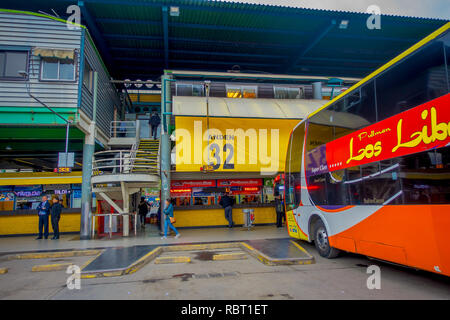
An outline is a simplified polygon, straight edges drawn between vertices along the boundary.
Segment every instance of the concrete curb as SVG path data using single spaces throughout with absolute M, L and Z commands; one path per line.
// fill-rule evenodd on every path
M 272 266 L 283 265 L 294 265 L 311 264 L 315 263 L 314 257 L 301 247 L 294 242 L 297 248 L 301 248 L 300 250 L 308 256 L 304 258 L 285 258 L 281 259 L 273 258 L 268 256 L 256 249 L 247 244 L 242 242 L 241 244 L 243 249 L 252 256 L 266 265 Z
M 245 252 L 239 252 L 241 253 L 236 253 L 218 254 L 213 256 L 213 260 L 217 261 L 236 260 L 243 260 L 247 259 L 247 256 Z
M 81 278 L 88 279 L 102 277 L 112 277 L 125 275 L 134 273 L 153 260 L 158 259 L 158 264 L 173 263 L 190 263 L 190 257 L 183 256 L 171 257 L 163 257 L 157 258 L 164 252 L 175 252 L 199 250 L 208 250 L 221 249 L 238 248 L 242 250 L 263 263 L 270 266 L 285 265 L 293 265 L 310 264 L 315 263 L 314 257 L 310 255 L 307 251 L 294 241 L 292 241 L 296 247 L 307 255 L 307 257 L 278 259 L 272 258 L 266 255 L 244 242 L 213 243 L 188 245 L 159 246 L 127 267 L 122 269 L 118 269 L 91 271 L 83 273 L 83 268 L 98 257 L 100 253 L 89 262 L 85 264 L 82 269 Z M 226 260 L 242 260 L 247 258 L 244 253 L 233 253 L 231 254 L 220 254 L 213 256 L 213 260 L 217 261 Z
M 187 256 L 170 256 L 166 257 L 157 257 L 154 262 L 156 264 L 164 264 L 183 263 L 189 263 L 191 262 L 191 258 Z
M 101 250 L 73 250 L 71 251 L 64 251 L 50 252 L 32 253 L 18 254 L 8 257 L 8 261 L 9 260 L 19 259 L 17 260 L 25 259 L 38 259 L 61 258 L 67 257 L 84 256 L 92 256 L 97 255 L 103 251 Z
M 37 265 L 33 266 L 31 271 L 34 272 L 43 272 L 54 271 L 58 271 L 62 270 L 67 269 L 68 266 L 73 265 L 73 263 L 63 263 L 59 264 L 41 265 Z

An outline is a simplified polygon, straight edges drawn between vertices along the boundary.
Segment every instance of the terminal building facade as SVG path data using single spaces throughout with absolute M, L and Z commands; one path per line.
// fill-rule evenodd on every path
M 263 58 L 274 60 L 277 50 L 287 50 L 287 45 L 273 46 L 270 53 L 230 52 L 229 48 L 218 52 L 214 46 L 228 46 L 223 39 L 203 41 L 196 54 L 171 42 L 174 62 L 170 63 L 169 39 L 164 30 L 167 22 L 173 28 L 200 28 L 185 22 L 181 27 L 172 17 L 164 23 L 168 7 L 151 8 L 162 14 L 163 36 L 159 39 L 136 35 L 125 40 L 118 34 L 107 33 L 107 24 L 139 26 L 139 20 L 102 18 L 96 24 L 92 14 L 94 9 L 80 3 L 85 25 L 70 27 L 64 19 L 37 13 L 4 9 L 0 13 L 0 235 L 35 234 L 37 229 L 35 208 L 42 195 L 57 196 L 63 200 L 62 232 L 80 232 L 84 238 L 109 231 L 129 235 L 134 220 L 128 216 L 134 214 L 139 196 L 157 199 L 173 198 L 178 227 L 218 227 L 228 224 L 218 203 L 224 192 L 231 192 L 236 201 L 235 224 L 242 224 L 242 209 L 251 208 L 255 210 L 256 224 L 276 224 L 272 182 L 278 174 L 283 173 L 287 146 L 292 129 L 305 117 L 348 88 L 386 59 L 373 59 L 374 54 L 367 49 L 368 64 L 362 67 L 363 59 L 339 56 L 326 50 L 324 57 L 312 56 L 310 68 L 286 69 L 284 64 L 271 66 L 266 62 L 254 62 Z M 413 22 L 419 23 L 413 39 L 397 41 L 402 45 L 388 47 L 388 36 L 376 38 L 387 55 L 399 52 L 412 42 L 442 25 L 443 21 L 399 18 L 405 29 Z M 227 59 L 245 57 L 240 64 L 247 65 L 247 70 L 238 70 L 232 60 L 215 64 L 204 59 L 204 63 L 178 57 L 182 55 L 222 55 Z M 292 60 L 299 63 L 332 29 L 327 27 L 314 33 Z M 58 172 L 58 153 L 64 152 L 67 132 L 69 153 L 74 153 L 74 163 L 69 172 Z M 150 139 L 149 116 L 158 111 L 162 120 L 156 140 Z M 155 49 L 143 47 L 147 41 L 162 44 L 162 59 L 140 58 L 140 54 L 152 55 Z M 332 33 L 331 38 L 371 40 L 369 35 L 339 36 Z M 127 52 L 119 48 L 120 41 L 135 42 Z M 311 10 L 300 13 L 310 19 L 321 13 Z M 217 26 L 221 32 L 229 32 L 230 26 Z M 204 8 L 197 8 L 199 16 L 210 12 Z M 234 27 L 241 34 L 252 28 Z M 260 10 L 263 6 L 252 5 L 251 10 Z M 364 15 L 353 14 L 357 19 L 364 20 Z M 129 52 L 135 53 L 136 57 L 127 56 Z M 254 72 L 251 67 L 265 70 Z M 276 31 L 292 34 L 290 30 Z M 219 10 L 212 4 L 210 10 Z M 335 21 L 331 27 L 339 28 Z

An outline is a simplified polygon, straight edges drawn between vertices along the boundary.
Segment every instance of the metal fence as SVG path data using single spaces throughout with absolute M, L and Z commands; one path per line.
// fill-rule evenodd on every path
M 135 172 L 143 173 L 146 172 L 154 174 L 158 174 L 158 169 L 157 152 L 139 151 L 134 149 L 128 150 L 110 150 L 97 152 L 94 154 L 93 167 L 93 175 L 112 174 L 127 174 Z M 138 153 L 139 157 L 136 157 Z
M 112 121 L 110 127 L 110 137 L 113 138 L 134 138 L 139 135 L 137 134 L 138 130 L 136 121 Z

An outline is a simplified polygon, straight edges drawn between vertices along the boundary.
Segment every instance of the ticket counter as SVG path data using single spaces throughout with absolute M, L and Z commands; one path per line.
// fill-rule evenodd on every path
M 4 211 L 0 212 L 0 236 L 23 235 L 34 235 L 38 233 L 38 216 L 36 210 L 21 210 L 19 211 Z M 60 226 L 60 233 L 77 233 L 80 229 L 80 218 L 81 216 L 80 209 L 72 208 L 68 208 L 62 210 L 59 228 Z M 49 222 L 49 232 L 52 234 L 53 230 Z
M 256 225 L 276 224 L 276 218 L 275 206 L 273 202 L 266 201 L 268 197 L 264 197 L 263 179 L 221 179 L 211 180 L 179 180 L 172 181 L 171 190 L 171 197 L 173 200 L 177 227 L 210 227 L 227 226 L 228 223 L 224 215 L 224 210 L 219 204 L 221 198 L 225 193 L 229 193 L 234 200 L 235 204 L 233 207 L 233 220 L 236 225 L 243 225 L 243 209 L 254 209 Z
M 213 205 L 207 207 L 203 206 L 197 206 L 176 207 L 174 209 L 174 214 L 176 218 L 176 227 L 224 227 L 228 225 L 226 218 L 225 220 L 224 210 L 221 206 Z M 233 220 L 236 225 L 244 225 L 244 218 L 243 209 L 249 208 L 254 209 L 255 218 L 254 225 L 267 225 L 276 223 L 276 217 L 275 206 L 271 204 L 248 205 L 238 204 L 233 207 Z

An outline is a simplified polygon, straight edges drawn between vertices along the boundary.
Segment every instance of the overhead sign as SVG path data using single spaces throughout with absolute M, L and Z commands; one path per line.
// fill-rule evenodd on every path
M 58 168 L 70 168 L 74 167 L 74 153 L 72 152 L 64 153 L 66 152 L 59 152 L 58 155 Z
M 249 172 L 274 173 L 284 170 L 285 158 L 290 132 L 300 120 L 225 118 L 213 118 L 187 117 L 177 116 L 175 120 L 176 154 L 176 171 L 200 172 L 207 168 L 213 169 L 208 171 L 233 172 Z
M 217 186 L 220 187 L 233 187 L 237 186 L 254 187 L 262 186 L 262 179 L 219 179 L 221 180 L 217 180 Z
M 215 187 L 216 185 L 216 181 L 214 180 L 173 180 L 175 181 L 171 181 L 171 187 L 174 188 L 183 188 L 202 187 Z
M 450 93 L 406 111 L 342 137 L 315 149 L 306 155 L 306 165 L 307 175 L 314 175 L 329 171 L 333 171 L 378 161 L 384 160 L 446 146 L 450 143 Z

